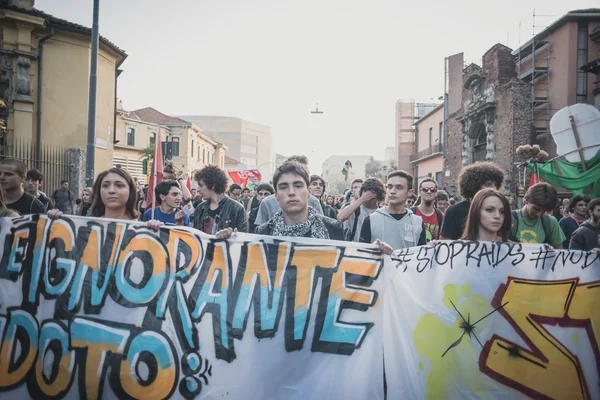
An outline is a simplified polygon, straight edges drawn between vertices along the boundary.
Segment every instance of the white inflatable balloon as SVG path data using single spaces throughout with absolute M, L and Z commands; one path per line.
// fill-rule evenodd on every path
M 568 106 L 558 111 L 552 118 L 550 122 L 550 130 L 557 147 L 557 154 L 564 157 L 571 162 L 581 162 L 575 137 L 569 116 L 573 116 L 579 136 L 580 146 L 583 150 L 584 159 L 589 160 L 595 156 L 600 148 L 600 111 L 593 106 L 586 104 L 575 104 L 577 105 Z

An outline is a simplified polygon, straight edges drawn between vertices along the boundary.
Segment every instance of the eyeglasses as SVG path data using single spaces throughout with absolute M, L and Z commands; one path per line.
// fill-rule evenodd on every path
M 426 188 L 428 187 L 420 189 L 425 193 L 436 193 L 437 191 L 437 189 L 435 188 Z

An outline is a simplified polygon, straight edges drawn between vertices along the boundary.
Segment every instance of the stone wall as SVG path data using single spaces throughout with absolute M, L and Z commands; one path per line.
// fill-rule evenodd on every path
M 505 194 L 514 196 L 519 182 L 518 170 L 515 164 L 525 160 L 515 155 L 516 147 L 530 143 L 531 134 L 530 121 L 530 85 L 521 81 L 514 79 L 505 84 L 500 86 L 497 91 L 496 136 L 496 157 L 495 161 L 505 172 Z
M 473 63 L 463 69 L 461 87 L 462 106 L 455 112 L 449 114 L 447 122 L 447 132 L 444 185 L 451 195 L 459 194 L 457 180 L 460 170 L 472 161 L 465 155 L 473 150 L 465 132 L 478 121 L 485 120 L 488 139 L 486 159 L 495 162 L 505 171 L 505 194 L 514 196 L 519 184 L 519 176 L 516 164 L 523 161 L 515 155 L 516 148 L 521 145 L 531 143 L 530 112 L 530 85 L 516 79 L 515 66 L 511 48 L 498 44 L 488 50 L 482 57 L 482 68 Z M 458 90 L 457 77 L 450 77 L 449 90 Z M 455 92 L 454 98 L 458 97 Z M 485 118 L 480 117 L 485 114 Z M 450 91 L 449 96 L 453 95 Z
M 86 161 L 85 150 L 77 148 L 69 148 L 67 151 L 67 155 L 69 167 L 69 171 L 68 180 L 70 184 L 70 190 L 79 198 L 83 190 L 87 186 L 85 185 L 86 179 L 85 180 L 86 168 Z M 101 171 L 97 171 L 96 175 Z

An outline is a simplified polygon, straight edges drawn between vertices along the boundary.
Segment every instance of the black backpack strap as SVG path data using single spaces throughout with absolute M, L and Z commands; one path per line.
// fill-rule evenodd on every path
M 360 214 L 360 206 L 355 210 L 354 215 L 354 220 L 353 227 L 351 233 L 350 240 L 353 241 L 356 232 L 358 221 Z
M 548 244 L 552 246 L 551 239 L 552 230 L 551 229 L 551 223 L 550 218 L 548 214 L 544 213 L 541 217 L 541 221 L 545 237 L 544 243 Z
M 512 241 L 516 241 L 516 234 L 518 230 L 518 214 L 517 210 L 515 210 L 511 212 L 512 224 L 511 223 L 510 240 Z

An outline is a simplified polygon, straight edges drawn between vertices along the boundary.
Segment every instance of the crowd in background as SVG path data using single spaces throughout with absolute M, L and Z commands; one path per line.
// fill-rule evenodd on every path
M 517 209 L 515 200 L 503 194 L 504 172 L 493 163 L 481 162 L 463 168 L 458 177 L 460 196 L 451 196 L 432 178 L 422 179 L 415 188 L 413 178 L 407 171 L 391 171 L 385 182 L 377 178 L 354 178 L 345 193 L 327 193 L 327 184 L 321 176 L 309 174 L 307 157 L 293 156 L 277 169 L 271 182 L 248 187 L 228 183 L 227 173 L 216 166 L 208 166 L 196 172 L 193 177 L 198 187 L 190 189 L 186 184 L 187 177 L 167 164 L 163 180 L 154 186 L 155 203 L 148 202 L 148 187 L 136 181 L 124 169 L 112 168 L 99 174 L 93 186 L 84 189 L 80 195 L 74 195 L 66 180 L 49 195 L 41 190 L 44 178 L 40 171 L 28 168 L 21 160 L 7 159 L 0 161 L 0 217 L 47 213 L 56 219 L 65 214 L 144 221 L 155 230 L 164 224 L 189 226 L 225 239 L 238 232 L 342 240 L 377 244 L 386 254 L 400 248 L 435 243 L 439 240 L 477 240 L 530 243 L 544 243 L 557 249 L 600 250 L 600 199 L 590 199 L 581 195 L 560 199 L 555 188 L 547 183 L 539 183 L 530 187 L 524 197 L 522 207 Z

